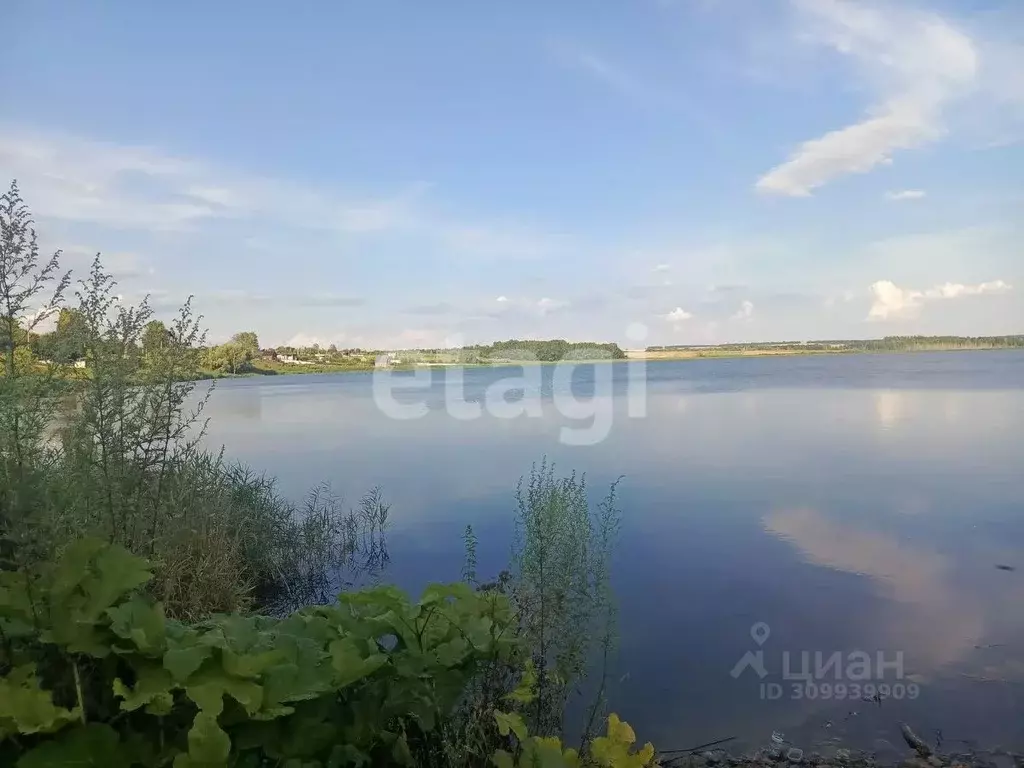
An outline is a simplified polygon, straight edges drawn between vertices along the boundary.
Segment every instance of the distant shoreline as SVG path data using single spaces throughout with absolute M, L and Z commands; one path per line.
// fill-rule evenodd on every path
M 856 355 L 889 355 L 956 352 L 1011 351 L 1024 351 L 1024 347 L 1014 346 L 977 346 L 967 347 L 945 346 L 915 347 L 903 349 L 865 349 L 861 348 L 829 349 L 812 349 L 802 350 L 789 348 L 776 350 L 767 348 L 745 350 L 712 348 L 704 350 L 693 349 L 679 350 L 626 350 L 627 360 L 642 360 L 648 362 L 656 362 L 703 359 L 717 359 L 755 357 L 851 356 Z
M 567 361 L 548 361 L 512 360 L 481 362 L 410 362 L 379 369 L 372 366 L 345 366 L 332 370 L 316 369 L 310 370 L 308 366 L 295 366 L 295 370 L 281 368 L 251 371 L 234 374 L 213 374 L 201 377 L 197 381 L 252 378 L 298 375 L 310 376 L 374 372 L 374 370 L 411 371 L 421 368 L 491 368 L 556 365 L 560 362 L 569 362 L 585 364 L 617 364 L 633 362 L 657 363 L 700 360 L 781 357 L 882 355 L 916 354 L 942 352 L 1024 351 L 1022 347 L 999 346 L 958 348 L 946 347 L 887 350 L 846 349 L 824 350 L 819 349 L 802 351 L 790 349 L 782 350 L 761 349 L 757 350 L 717 350 L 710 348 L 706 351 L 688 350 L 626 350 L 626 359 L 582 359 Z

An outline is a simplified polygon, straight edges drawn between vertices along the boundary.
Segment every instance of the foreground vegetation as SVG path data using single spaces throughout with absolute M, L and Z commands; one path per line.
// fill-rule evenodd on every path
M 75 292 L 77 306 L 65 304 L 72 280 L 60 271 L 59 253 L 41 260 L 29 215 L 14 185 L 0 200 L 0 613 L 0 765 L 346 766 L 398 764 L 432 766 L 642 766 L 653 761 L 652 747 L 632 751 L 633 732 L 607 711 L 606 684 L 616 643 L 608 564 L 618 529 L 615 488 L 593 509 L 584 480 L 543 463 L 519 484 L 512 561 L 494 580 L 478 578 L 475 534 L 467 528 L 464 584 L 429 587 L 415 603 L 393 587 L 356 588 L 386 565 L 387 506 L 375 489 L 352 511 L 321 487 L 298 506 L 279 497 L 271 480 L 203 448 L 204 409 L 212 390 L 195 384 L 209 358 L 200 322 L 187 302 L 172 323 L 156 325 L 148 304 L 122 304 L 98 258 Z M 580 704 L 587 717 L 567 749 L 566 710 Z M 50 358 L 44 364 L 32 355 L 32 343 L 47 334 Z M 67 365 L 74 355 L 87 361 L 85 372 L 70 380 Z M 256 337 L 240 334 L 231 343 L 254 355 Z M 56 318 L 54 330 L 39 333 L 44 322 Z
M 527 720 L 542 686 L 529 661 L 508 692 L 492 684 L 520 667 L 522 648 L 511 601 L 497 590 L 475 591 L 465 584 L 429 587 L 415 605 L 393 587 L 342 595 L 333 606 L 308 608 L 281 619 L 227 615 L 191 625 L 167 619 L 162 608 L 139 590 L 153 577 L 146 561 L 96 539 L 81 539 L 67 548 L 60 561 L 17 572 L 0 572 L 0 625 L 3 629 L 0 688 L 0 763 L 27 768 L 47 766 L 155 766 L 292 765 L 296 766 L 429 765 L 566 766 L 645 766 L 654 759 L 651 745 L 633 753 L 634 733 L 614 716 L 608 718 L 607 734 L 587 742 L 584 758 L 559 740 L 529 735 Z M 466 692 L 474 681 L 489 687 L 483 696 L 467 699 Z M 471 731 L 467 739 L 451 729 L 457 723 Z

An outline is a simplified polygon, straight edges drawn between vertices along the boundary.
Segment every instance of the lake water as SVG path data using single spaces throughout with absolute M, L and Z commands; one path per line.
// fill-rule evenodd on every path
M 210 440 L 236 458 L 279 477 L 283 493 L 296 497 L 323 480 L 351 501 L 376 484 L 393 505 L 388 579 L 415 591 L 431 580 L 458 580 L 462 563 L 461 531 L 471 522 L 478 535 L 481 576 L 507 563 L 516 480 L 545 455 L 561 469 L 585 472 L 595 499 L 619 476 L 623 530 L 614 565 L 621 638 L 612 707 L 637 727 L 638 735 L 668 750 L 733 736 L 743 745 L 766 745 L 773 730 L 807 749 L 836 737 L 868 749 L 899 743 L 898 724 L 903 719 L 929 738 L 940 730 L 946 747 L 965 739 L 1021 749 L 1024 742 L 1024 353 L 1002 351 L 903 355 L 758 358 L 649 363 L 646 370 L 646 418 L 629 418 L 631 364 L 584 366 L 566 383 L 552 367 L 537 367 L 518 394 L 541 404 L 540 416 L 456 418 L 445 409 L 446 370 L 431 370 L 432 385 L 402 396 L 403 403 L 424 402 L 426 414 L 410 421 L 388 418 L 374 402 L 371 374 L 249 378 L 218 383 L 210 405 Z M 565 445 L 559 430 L 580 424 L 553 407 L 564 392 L 591 397 L 612 417 L 607 439 L 587 446 Z M 460 385 L 469 403 L 481 402 L 494 382 L 524 369 L 468 368 Z M 808 686 L 787 678 L 803 669 L 801 651 L 813 663 L 840 654 L 843 689 L 835 687 L 835 667 Z M 894 685 L 882 703 L 854 699 L 857 683 Z M 761 650 L 765 678 L 751 668 L 731 674 L 746 653 Z M 877 668 L 879 651 L 891 663 L 902 653 L 902 670 Z

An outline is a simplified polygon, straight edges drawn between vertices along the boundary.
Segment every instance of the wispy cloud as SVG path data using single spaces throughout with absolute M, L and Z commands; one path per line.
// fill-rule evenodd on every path
M 732 320 L 740 321 L 752 318 L 755 308 L 753 302 L 748 300 L 744 300 L 735 314 L 731 315 Z
M 490 307 L 482 310 L 480 314 L 490 317 L 503 317 L 508 318 L 517 317 L 526 318 L 524 317 L 540 318 L 567 310 L 573 306 L 570 301 L 548 297 L 542 297 L 538 299 L 523 297 L 508 297 L 503 295 L 498 297 Z
M 919 11 L 900 5 L 875 5 L 839 0 L 791 0 L 800 21 L 802 39 L 824 46 L 849 58 L 875 97 L 863 120 L 803 143 L 788 160 L 761 177 L 756 185 L 759 190 L 793 196 L 807 196 L 814 189 L 841 175 L 866 172 L 890 160 L 897 151 L 917 148 L 938 140 L 946 132 L 944 115 L 949 106 L 976 87 L 981 58 L 976 41 L 946 19 L 934 13 Z
M 693 318 L 693 314 L 685 310 L 681 307 L 676 307 L 675 309 L 661 316 L 664 319 L 674 325 L 680 324 Z
M 890 191 L 885 194 L 886 199 L 893 201 L 903 201 L 921 199 L 926 196 L 926 191 L 915 189 L 906 189 L 908 190 Z
M 590 76 L 624 97 L 646 103 L 665 103 L 669 95 L 630 73 L 620 65 L 612 62 L 607 58 L 576 43 L 562 41 L 549 43 L 548 48 L 561 62 Z
M 702 129 L 708 140 L 717 143 L 728 128 L 710 112 L 708 108 L 686 95 L 686 84 L 675 83 L 672 87 L 653 82 L 652 78 L 639 76 L 623 65 L 576 42 L 564 41 L 553 41 L 548 43 L 548 50 L 566 66 L 588 76 L 624 98 L 638 105 L 679 110 L 685 113 L 687 119 Z
M 882 280 L 874 283 L 871 288 L 874 301 L 869 311 L 868 320 L 887 320 L 897 318 L 915 316 L 926 302 L 955 299 L 963 297 L 1005 293 L 1011 291 L 1013 287 L 1001 279 L 973 285 L 967 285 L 956 283 L 947 283 L 925 290 L 904 289 L 890 281 Z
M 526 225 L 464 220 L 434 211 L 424 199 L 429 187 L 423 182 L 413 182 L 387 195 L 376 195 L 296 183 L 290 180 L 236 172 L 193 159 L 182 158 L 153 147 L 119 145 L 60 134 L 31 131 L 0 125 L 0 176 L 20 179 L 23 195 L 40 217 L 126 230 L 194 230 L 211 222 L 226 220 L 266 222 L 277 226 L 345 235 L 367 235 L 395 232 L 413 233 L 429 239 L 453 253 L 493 258 L 550 256 L 568 247 L 568 237 L 536 231 Z M 260 239 L 250 234 L 246 240 L 258 243 Z

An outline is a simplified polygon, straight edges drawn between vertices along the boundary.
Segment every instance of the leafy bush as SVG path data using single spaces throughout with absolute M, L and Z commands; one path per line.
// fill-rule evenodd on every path
M 340 595 L 335 605 L 302 609 L 284 618 L 224 614 L 193 625 L 166 618 L 161 604 L 150 601 L 140 590 L 153 576 L 147 563 L 123 549 L 91 538 L 72 543 L 60 561 L 21 572 L 0 572 L 0 763 L 25 768 L 60 765 L 97 766 L 293 766 L 428 765 L 445 756 L 443 737 L 471 681 L 483 665 L 515 663 L 520 649 L 510 602 L 496 591 L 476 591 L 464 584 L 428 587 L 416 604 L 392 586 Z M 555 740 L 528 736 L 520 714 L 495 709 L 490 735 L 503 748 L 492 755 L 493 765 L 638 766 L 651 764 L 653 747 L 631 755 L 632 731 L 612 716 L 607 736 L 594 740 L 585 763 Z M 528 673 L 507 698 L 508 705 L 528 704 L 534 695 L 534 677 Z M 480 764 L 464 754 L 460 765 Z

